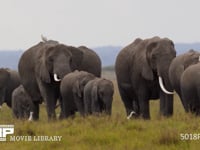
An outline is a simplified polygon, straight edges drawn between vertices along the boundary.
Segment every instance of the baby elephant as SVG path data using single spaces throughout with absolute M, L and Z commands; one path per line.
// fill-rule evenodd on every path
M 31 108 L 33 105 L 31 100 L 29 96 L 24 89 L 22 85 L 19 86 L 13 91 L 12 96 L 12 108 L 13 114 L 16 118 L 21 119 L 26 119 L 30 116 L 31 117 L 32 112 L 30 112 Z M 29 119 L 31 119 L 30 117 Z
M 104 112 L 109 115 L 111 115 L 112 105 L 114 89 L 113 83 L 110 81 L 106 79 L 99 78 L 95 78 L 95 79 L 88 82 L 84 89 L 84 98 L 85 114 L 89 114 L 100 113 Z
M 83 91 L 85 86 L 89 81 L 94 79 L 96 77 L 92 74 L 84 71 L 77 71 L 77 70 L 73 72 L 66 75 L 65 76 L 62 80 L 61 82 L 60 89 L 62 98 L 61 107 L 61 114 L 60 119 L 70 117 L 68 116 L 73 116 L 77 110 L 78 110 L 83 117 L 84 113 L 84 109 L 83 96 Z

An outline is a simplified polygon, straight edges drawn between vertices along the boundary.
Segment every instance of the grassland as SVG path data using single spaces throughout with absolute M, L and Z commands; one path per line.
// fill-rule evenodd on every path
M 111 117 L 105 116 L 98 117 L 90 116 L 86 118 L 83 118 L 78 115 L 74 119 L 70 119 L 59 121 L 60 120 L 48 122 L 46 113 L 45 106 L 41 104 L 40 120 L 36 122 L 29 122 L 25 120 L 17 120 L 12 117 L 11 110 L 5 104 L 0 112 L 0 124 L 15 124 L 15 136 L 35 136 L 41 135 L 52 136 L 57 135 L 62 136 L 62 140 L 59 142 L 9 142 L 11 141 L 4 142 L 0 142 L 0 148 L 4 150 L 21 149 L 31 150 L 40 149 L 80 150 L 166 150 L 170 149 L 174 150 L 178 149 L 185 150 L 189 149 L 194 150 L 199 149 L 200 144 L 200 140 L 181 140 L 181 134 L 190 134 L 195 135 L 196 133 L 200 133 L 200 118 L 197 117 L 191 114 L 186 114 L 183 109 L 179 99 L 175 94 L 174 107 L 174 115 L 170 118 L 165 118 L 159 115 L 159 101 L 151 101 L 150 105 L 151 111 L 151 120 L 144 120 L 140 119 L 136 120 L 126 120 L 125 110 L 120 98 L 115 81 L 115 89 L 112 115 Z

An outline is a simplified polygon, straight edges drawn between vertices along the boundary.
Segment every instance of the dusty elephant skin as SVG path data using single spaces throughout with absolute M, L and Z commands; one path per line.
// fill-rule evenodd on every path
M 183 103 L 180 84 L 181 77 L 186 69 L 192 65 L 199 63 L 199 59 L 200 53 L 196 51 L 192 50 L 189 50 L 189 51 L 185 53 L 180 55 L 173 59 L 172 63 L 170 65 L 169 72 L 169 76 L 170 82 L 172 86 L 179 96 L 184 107 L 185 108 L 184 104 Z
M 111 115 L 112 107 L 113 96 L 114 92 L 114 88 L 113 83 L 109 80 L 101 78 L 96 78 L 93 80 L 89 81 L 86 85 L 84 89 L 84 101 L 85 113 L 86 115 L 91 114 L 101 113 L 104 112 L 108 115 Z
M 200 63 L 198 63 L 193 65 L 192 65 L 186 69 L 183 73 L 181 77 L 181 92 L 183 104 L 186 112 L 191 112 L 197 115 L 200 115 L 200 79 L 199 81 L 200 75 Z
M 46 103 L 48 118 L 51 119 L 56 117 L 55 112 L 55 106 L 57 101 L 60 97 L 60 92 L 59 88 L 61 79 L 67 74 L 71 72 L 76 69 L 80 70 L 84 69 L 87 71 L 89 65 L 92 64 L 90 69 L 88 71 L 99 77 L 101 73 L 101 62 L 98 56 L 94 52 L 90 50 L 90 52 L 86 47 L 83 51 L 81 48 L 76 48 L 71 46 L 67 46 L 63 44 L 61 44 L 56 41 L 49 40 L 47 41 L 41 42 L 24 52 L 19 61 L 18 68 L 21 79 L 22 84 L 27 92 L 30 96 L 33 102 L 33 119 L 35 120 L 39 119 L 39 104 L 44 100 Z M 91 60 L 96 60 L 92 63 Z M 62 101 L 60 98 L 61 102 L 62 107 Z
M 17 72 L 13 70 L 2 68 L 0 68 L 0 106 L 4 103 L 8 104 L 7 105 L 7 106 L 12 107 L 11 98 L 13 90 L 19 86 L 20 84 L 20 80 L 18 72 Z
M 96 77 L 92 74 L 84 71 L 77 71 L 77 70 L 73 72 L 66 75 L 63 79 L 60 86 L 60 89 L 62 97 L 63 104 L 62 109 L 62 114 L 61 119 L 63 118 L 67 118 L 74 115 L 76 111 L 79 111 L 82 116 L 84 116 L 84 107 L 83 94 L 85 85 L 91 80 L 95 78 Z
M 12 94 L 12 110 L 13 114 L 16 118 L 23 119 L 28 119 L 28 118 L 30 115 L 31 108 L 33 104 L 32 103 L 30 96 L 27 94 L 22 85 L 21 85 L 15 89 Z
M 140 39 L 137 39 L 132 43 L 121 50 L 117 57 L 115 65 L 115 69 L 117 78 L 118 86 L 122 100 L 125 106 L 128 118 L 130 118 L 133 113 L 135 117 L 140 116 L 145 119 L 150 119 L 149 104 L 149 99 L 156 99 L 160 98 L 160 113 L 165 116 L 171 116 L 173 113 L 173 97 L 172 93 L 173 89 L 170 84 L 169 79 L 168 72 L 170 64 L 173 59 L 176 55 L 176 51 L 175 51 L 173 42 L 169 39 L 165 38 L 154 37 L 149 39 L 144 40 Z

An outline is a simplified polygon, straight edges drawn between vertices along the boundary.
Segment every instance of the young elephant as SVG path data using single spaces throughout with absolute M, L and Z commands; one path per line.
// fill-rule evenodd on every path
M 20 84 L 20 79 L 19 75 L 17 71 L 6 68 L 0 68 L 0 109 L 4 102 L 5 104 L 6 102 L 7 106 L 11 108 L 12 106 L 11 98 L 13 90 L 19 86 Z
M 106 79 L 99 78 L 95 78 L 95 79 L 88 82 L 84 89 L 84 100 L 85 112 L 86 114 L 99 113 L 105 112 L 106 114 L 111 115 L 112 105 L 114 89 L 113 83 L 110 81 Z
M 23 119 L 27 119 L 31 113 L 30 111 L 32 106 L 33 106 L 31 99 L 24 89 L 22 85 L 19 86 L 13 91 L 12 96 L 12 108 L 13 114 L 16 118 Z
M 96 77 L 92 74 L 84 71 L 77 71 L 77 70 L 73 72 L 66 75 L 61 82 L 60 89 L 62 98 L 61 107 L 61 114 L 60 118 L 66 118 L 70 116 L 74 115 L 77 110 L 79 111 L 81 115 L 84 115 L 84 111 L 83 96 L 83 91 L 85 86 L 89 81 L 94 79 Z

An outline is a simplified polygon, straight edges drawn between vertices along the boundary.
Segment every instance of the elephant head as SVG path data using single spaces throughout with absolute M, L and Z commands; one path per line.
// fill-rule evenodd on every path
M 170 40 L 166 38 L 162 39 L 156 37 L 151 40 L 147 41 L 146 48 L 146 60 L 147 60 L 142 70 L 142 75 L 145 79 L 153 81 L 154 79 L 158 77 L 160 86 L 163 92 L 167 94 L 173 94 L 171 85 L 170 85 L 168 72 L 171 61 L 176 57 L 176 52 L 174 47 L 174 43 Z
M 111 81 L 104 79 L 96 79 L 96 81 L 93 86 L 92 89 L 91 93 L 92 99 L 92 112 L 96 112 L 97 113 L 105 111 L 106 114 L 111 115 L 112 105 L 113 95 L 114 91 L 114 87 Z
M 46 42 L 44 47 L 44 51 L 41 52 L 39 56 L 39 62 L 37 63 L 36 70 L 37 74 L 38 72 L 39 77 L 42 81 L 47 83 L 51 83 L 52 81 L 57 82 L 61 81 L 62 78 L 67 74 L 71 72 L 81 64 L 81 61 L 83 56 L 83 52 L 76 48 L 53 42 L 47 43 L 49 42 Z
M 73 87 L 73 93 L 77 95 L 78 97 L 83 98 L 83 93 L 85 85 L 91 80 L 92 80 L 96 77 L 92 74 L 88 73 L 84 71 L 80 71 L 80 72 L 82 76 L 82 77 L 79 78 L 75 83 Z
M 184 55 L 183 58 L 184 70 L 191 65 L 198 63 L 200 60 L 200 53 L 199 52 L 192 49 L 191 49 L 187 52 L 189 53 L 182 54 Z
M 4 98 L 7 84 L 9 79 L 10 79 L 10 72 L 9 74 L 8 69 L 1 68 L 0 71 L 0 108 L 4 102 Z

